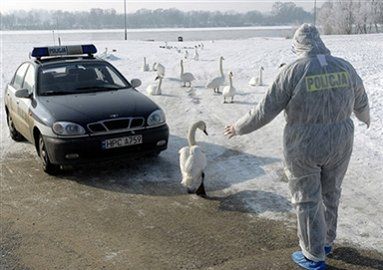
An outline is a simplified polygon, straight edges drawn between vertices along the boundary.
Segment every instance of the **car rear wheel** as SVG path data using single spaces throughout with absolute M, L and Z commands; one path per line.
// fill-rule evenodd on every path
M 25 140 L 23 136 L 17 131 L 14 125 L 13 119 L 12 118 L 9 112 L 7 115 L 7 121 L 9 129 L 10 135 L 13 140 L 18 142 L 23 141 Z
M 60 170 L 60 166 L 55 164 L 52 164 L 49 158 L 44 141 L 42 135 L 40 135 L 39 140 L 39 155 L 42 163 L 43 171 L 47 173 L 53 175 L 57 174 Z

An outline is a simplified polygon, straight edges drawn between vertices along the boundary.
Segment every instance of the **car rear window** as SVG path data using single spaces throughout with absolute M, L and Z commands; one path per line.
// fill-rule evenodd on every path
M 39 82 L 38 87 L 38 95 L 57 95 L 72 94 L 93 92 L 102 91 L 111 91 L 130 87 L 130 86 L 123 77 L 110 66 L 104 63 L 64 63 L 61 65 L 57 65 L 40 68 L 38 79 Z

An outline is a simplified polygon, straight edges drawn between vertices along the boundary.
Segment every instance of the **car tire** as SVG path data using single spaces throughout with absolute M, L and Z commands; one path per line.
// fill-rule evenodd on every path
M 43 169 L 47 174 L 54 175 L 58 174 L 60 170 L 60 166 L 55 164 L 52 164 L 49 158 L 44 141 L 43 137 L 41 134 L 39 137 L 39 154 Z
M 11 138 L 15 141 L 17 142 L 24 141 L 25 139 L 16 129 L 14 125 L 13 119 L 12 118 L 9 112 L 7 115 L 7 122 Z

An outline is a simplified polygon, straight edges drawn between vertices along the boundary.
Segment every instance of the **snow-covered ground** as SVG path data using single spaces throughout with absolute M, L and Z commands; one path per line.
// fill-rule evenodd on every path
M 235 121 L 259 101 L 278 72 L 278 65 L 282 62 L 290 62 L 295 58 L 291 51 L 291 40 L 279 38 L 254 38 L 245 40 L 226 40 L 204 43 L 204 49 L 199 51 L 200 61 L 195 61 L 190 59 L 185 61 L 185 71 L 193 73 L 197 80 L 191 89 L 180 87 L 179 76 L 179 61 L 184 54 L 174 50 L 159 48 L 165 44 L 161 42 L 126 41 L 82 41 L 78 43 L 94 42 L 101 52 L 107 47 L 110 51 L 116 48 L 111 61 L 128 79 L 140 78 L 144 84 L 137 89 L 146 94 L 146 86 L 153 82 L 156 75 L 152 72 L 142 72 L 141 68 L 144 55 L 151 66 L 155 62 L 159 62 L 166 67 L 166 75 L 162 87 L 163 95 L 151 97 L 165 110 L 171 132 L 169 150 L 161 155 L 174 165 L 178 163 L 177 150 L 186 144 L 186 136 L 189 125 L 196 120 L 203 120 L 207 122 L 209 137 L 198 133 L 197 138 L 205 148 L 209 162 L 206 174 L 206 184 L 208 193 L 216 196 L 232 196 L 234 203 L 242 206 L 248 212 L 266 218 L 282 220 L 288 225 L 294 224 L 295 218 L 289 199 L 288 187 L 283 177 L 282 134 L 284 122 L 282 113 L 271 123 L 262 129 L 249 135 L 227 140 L 223 135 L 224 126 Z M 372 122 L 369 129 L 356 121 L 354 150 L 351 163 L 343 185 L 343 193 L 339 212 L 338 241 L 345 241 L 367 248 L 373 248 L 383 252 L 383 203 L 381 196 L 383 189 L 383 105 L 383 34 L 375 35 L 345 36 L 328 36 L 322 37 L 334 56 L 343 57 L 354 65 L 364 81 L 370 100 Z M 27 56 L 33 46 L 48 44 L 50 40 L 42 40 L 40 44 L 18 43 L 15 35 L 15 43 L 3 43 L 1 55 L 2 87 L 10 80 L 16 68 Z M 224 73 L 232 71 L 234 75 L 234 85 L 238 91 L 234 104 L 223 104 L 223 97 L 204 87 L 209 79 L 219 75 L 218 60 L 219 56 L 224 56 Z M 12 153 L 26 151 L 33 153 L 35 148 L 12 142 L 7 131 L 3 109 L 1 112 L 1 146 L 2 158 L 13 158 Z M 264 87 L 249 87 L 248 80 L 257 74 L 260 66 L 264 67 Z M 163 181 L 160 176 L 166 174 L 166 168 L 156 168 L 155 173 L 159 173 L 160 177 L 147 175 L 153 181 Z M 185 42 L 169 45 L 195 46 L 199 42 Z M 188 50 L 191 56 L 195 50 Z M 171 177 L 179 177 L 177 173 Z

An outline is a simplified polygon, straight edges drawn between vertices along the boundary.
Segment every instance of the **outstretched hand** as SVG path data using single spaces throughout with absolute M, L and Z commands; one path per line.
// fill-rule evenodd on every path
M 224 135 L 228 137 L 228 139 L 230 139 L 235 136 L 237 135 L 233 124 L 231 125 L 229 125 L 225 127 L 224 131 Z

